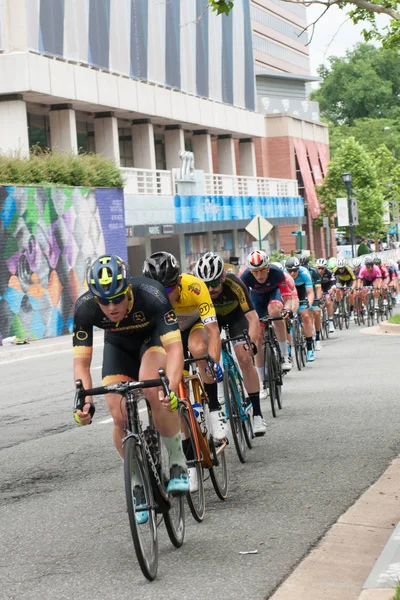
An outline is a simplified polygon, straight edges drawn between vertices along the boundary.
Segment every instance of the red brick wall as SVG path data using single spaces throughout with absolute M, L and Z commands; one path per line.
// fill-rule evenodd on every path
M 258 177 L 266 177 L 267 161 L 267 138 L 255 138 L 254 141 L 255 146 L 256 164 L 256 172 Z
M 280 248 L 287 254 L 289 254 L 296 249 L 296 237 L 290 232 L 298 230 L 298 224 L 294 224 L 292 225 L 282 225 L 278 226 Z
M 266 138 L 266 164 L 264 164 L 264 169 L 265 177 L 278 178 L 283 178 L 296 179 L 296 174 L 294 148 L 293 138 L 287 137 L 278 137 L 276 138 Z

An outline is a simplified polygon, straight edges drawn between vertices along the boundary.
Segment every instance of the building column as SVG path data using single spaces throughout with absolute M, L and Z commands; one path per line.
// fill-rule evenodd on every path
M 133 120 L 131 129 L 132 133 L 133 157 L 133 162 L 134 168 L 156 170 L 156 160 L 153 125 L 149 119 L 139 119 L 137 120 Z
M 207 130 L 194 130 L 192 139 L 195 167 L 197 169 L 202 170 L 206 173 L 213 173 L 213 164 L 212 149 L 211 136 Z
M 78 154 L 77 135 L 75 112 L 72 107 L 72 104 L 59 104 L 51 106 L 49 118 L 50 118 L 50 125 L 51 147 L 53 153 L 64 154 Z
M 228 134 L 219 136 L 218 137 L 217 145 L 218 149 L 218 158 L 219 172 L 220 174 L 235 175 L 237 174 L 236 163 L 235 148 L 234 141 L 232 135 Z
M 184 131 L 180 125 L 170 125 L 165 127 L 165 143 L 166 165 L 168 171 L 174 168 L 180 168 L 181 164 L 180 157 L 180 153 L 185 151 Z
M 239 140 L 239 153 L 240 173 L 242 176 L 257 177 L 255 148 L 253 140 L 250 138 Z
M 186 264 L 187 260 L 186 249 L 185 238 L 185 234 L 179 234 L 179 261 L 181 266 L 182 272 L 186 272 L 187 267 Z
M 105 158 L 112 159 L 118 167 L 120 164 L 119 138 L 118 129 L 118 122 L 113 112 L 95 113 L 94 125 L 95 143 L 95 149 L 97 154 L 102 154 Z
M 28 126 L 26 104 L 21 94 L 9 94 L 0 96 L 0 153 L 4 155 L 17 155 L 24 158 L 29 157 L 29 147 Z

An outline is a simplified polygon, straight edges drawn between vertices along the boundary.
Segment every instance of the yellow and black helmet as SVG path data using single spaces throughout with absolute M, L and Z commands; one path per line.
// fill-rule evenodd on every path
M 87 276 L 87 280 L 89 291 L 95 296 L 104 299 L 111 298 L 124 292 L 129 284 L 130 274 L 128 265 L 118 255 L 102 255 L 96 259 L 88 269 Z

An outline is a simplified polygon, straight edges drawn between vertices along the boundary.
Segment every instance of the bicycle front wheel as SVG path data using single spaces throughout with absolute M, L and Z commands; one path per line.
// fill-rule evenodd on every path
M 233 440 L 238 457 L 241 463 L 245 463 L 246 459 L 246 442 L 242 425 L 242 422 L 240 406 L 240 399 L 238 396 L 237 387 L 234 375 L 230 370 L 227 374 L 226 371 L 223 382 L 224 389 L 224 393 L 228 416 Z
M 210 469 L 210 474 L 214 489 L 219 498 L 224 501 L 228 495 L 228 473 L 225 452 L 225 448 L 221 449 L 211 437 L 209 441 L 211 454 L 212 454 L 214 464 Z
M 275 378 L 274 361 L 272 351 L 269 345 L 267 344 L 264 349 L 264 377 L 268 384 L 272 414 L 274 418 L 276 418 L 276 414 L 277 394 Z
M 132 537 L 137 558 L 143 574 L 148 580 L 153 581 L 156 577 L 158 565 L 158 544 L 156 514 L 147 459 L 144 449 L 140 446 L 133 437 L 128 437 L 124 445 L 124 473 L 127 507 Z M 141 503 L 142 510 L 139 512 L 135 505 L 134 487 L 136 481 L 141 481 L 143 491 Z M 149 516 L 145 522 L 138 523 L 144 507 Z
M 169 495 L 169 508 L 163 511 L 163 516 L 168 535 L 172 544 L 177 548 L 181 547 L 184 541 L 185 527 L 184 496 L 181 494 L 177 495 Z M 158 438 L 160 455 L 160 465 L 159 470 L 164 489 L 166 489 L 169 481 L 169 458 L 167 450 L 165 446 L 162 442 L 159 435 Z
M 302 369 L 301 344 L 299 325 L 297 320 L 293 320 L 292 333 L 293 343 L 295 354 L 296 364 L 299 371 Z
M 203 470 L 201 460 L 198 460 L 197 455 L 195 441 L 195 433 L 192 428 L 187 409 L 183 408 L 181 414 L 181 419 L 182 419 L 186 429 L 189 433 L 189 437 L 183 442 L 188 470 L 189 469 L 195 469 L 196 474 L 196 478 L 198 482 L 198 491 L 187 492 L 187 501 L 192 515 L 196 521 L 201 522 L 203 521 L 205 514 L 205 496 Z

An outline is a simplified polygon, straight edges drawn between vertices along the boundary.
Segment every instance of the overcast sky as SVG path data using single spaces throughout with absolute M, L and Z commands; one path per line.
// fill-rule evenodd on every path
M 316 24 L 313 38 L 310 45 L 310 51 L 311 73 L 317 76 L 317 68 L 320 64 L 324 63 L 329 56 L 343 56 L 347 49 L 353 48 L 356 43 L 364 41 L 361 35 L 362 25 L 354 25 L 348 18 L 344 10 L 340 10 L 337 6 L 332 6 L 321 20 Z M 321 14 L 323 8 L 319 5 L 314 5 L 307 9 L 308 22 L 311 23 Z M 309 28 L 309 37 L 313 29 Z

